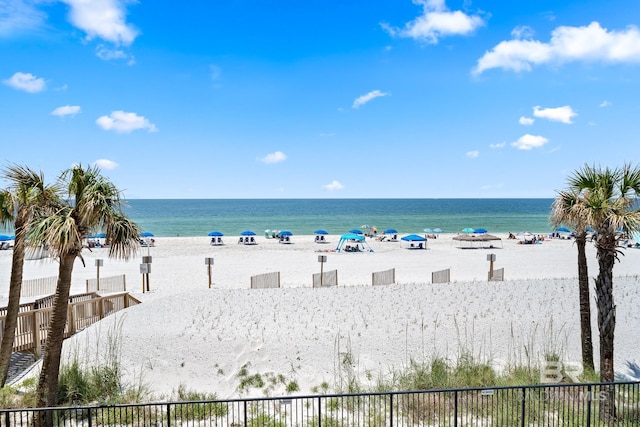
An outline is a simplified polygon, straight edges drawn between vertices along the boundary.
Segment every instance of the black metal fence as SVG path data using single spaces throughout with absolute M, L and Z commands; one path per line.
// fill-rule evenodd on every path
M 36 409 L 0 410 L 0 426 L 167 426 L 284 427 L 321 427 L 364 426 L 379 427 L 474 426 L 640 426 L 640 382 L 618 382 L 614 383 L 572 384 L 458 389 L 337 395 L 323 395 L 206 401 L 158 403 L 127 405 L 47 408 Z

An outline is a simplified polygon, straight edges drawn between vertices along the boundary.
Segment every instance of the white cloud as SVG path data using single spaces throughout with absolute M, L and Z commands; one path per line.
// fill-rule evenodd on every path
M 110 42 L 116 45 L 130 45 L 138 35 L 138 31 L 130 24 L 126 23 L 126 15 L 125 4 L 128 1 L 120 0 L 60 0 L 70 6 L 69 19 L 72 24 L 86 33 L 89 40 L 97 38 Z
M 548 120 L 561 122 L 567 124 L 572 124 L 572 118 L 578 115 L 577 113 L 573 111 L 571 107 L 567 105 L 562 107 L 541 109 L 538 105 L 533 108 L 533 114 L 535 117 L 548 119 Z
M 515 39 L 528 39 L 532 38 L 535 33 L 535 31 L 530 27 L 525 25 L 523 26 L 518 26 L 513 29 L 511 33 L 512 37 Z
M 334 132 L 331 132 L 327 133 L 320 133 L 319 136 L 322 137 L 331 137 L 335 136 L 335 133 Z
M 138 116 L 136 113 L 126 112 L 120 110 L 114 111 L 108 116 L 101 116 L 96 120 L 96 124 L 105 130 L 112 130 L 119 133 L 129 133 L 135 130 L 146 129 L 150 132 L 156 132 L 157 130 L 156 126 L 143 116 Z
M 35 93 L 43 91 L 46 87 L 46 84 L 43 78 L 38 78 L 30 73 L 16 72 L 13 76 L 8 79 L 3 80 L 3 83 L 15 89 L 20 90 L 31 93 Z
M 479 27 L 484 25 L 483 19 L 476 15 L 468 15 L 461 11 L 450 11 L 446 6 L 444 0 L 413 0 L 414 4 L 420 5 L 424 8 L 422 15 L 409 22 L 402 28 L 394 28 L 387 24 L 380 24 L 386 31 L 393 36 L 406 37 L 433 44 L 438 43 L 439 39 L 443 37 L 455 35 L 466 35 L 471 33 Z
M 43 25 L 46 18 L 46 14 L 38 10 L 33 3 L 33 1 L 17 0 L 0 0 L 0 37 L 9 37 L 21 32 L 37 29 Z
M 544 146 L 548 141 L 548 139 L 542 136 L 532 135 L 530 134 L 526 134 L 522 136 L 516 141 L 510 144 L 520 150 L 530 150 L 534 148 L 538 148 Z
M 55 116 L 62 117 L 70 115 L 73 116 L 81 111 L 81 107 L 79 106 L 73 106 L 67 105 L 65 106 L 57 107 L 57 108 L 53 110 L 50 114 Z
M 528 126 L 533 124 L 535 120 L 535 119 L 522 116 L 521 116 L 519 120 L 519 123 L 522 125 Z
M 330 184 L 324 185 L 323 188 L 329 191 L 334 191 L 341 190 L 345 187 L 339 181 L 335 180 L 333 180 Z
M 135 57 L 129 53 L 124 50 L 117 48 L 112 48 L 101 44 L 96 47 L 96 55 L 101 59 L 106 61 L 115 60 L 126 60 L 128 65 L 135 65 Z
M 118 167 L 119 166 L 116 162 L 106 159 L 99 159 L 94 162 L 94 165 L 104 170 L 112 170 Z
M 575 61 L 614 63 L 631 63 L 640 62 L 640 32 L 636 26 L 630 26 L 624 31 L 610 31 L 600 26 L 599 22 L 593 22 L 587 26 L 577 27 L 561 26 L 553 30 L 550 42 L 546 43 L 535 40 L 526 40 L 514 39 L 501 42 L 481 57 L 473 71 L 474 74 L 480 74 L 485 71 L 494 68 L 500 68 L 513 71 L 530 71 L 533 65 L 552 63 L 558 64 Z
M 352 108 L 357 109 L 362 105 L 363 105 L 378 97 L 388 96 L 388 93 L 381 92 L 380 90 L 375 90 L 370 92 L 355 99 L 353 103 Z
M 612 103 L 606 100 L 605 100 L 598 106 L 605 108 L 603 107 L 608 107 L 612 105 Z
M 268 154 L 264 157 L 258 160 L 266 164 L 272 164 L 281 162 L 286 160 L 287 157 L 283 152 L 279 151 L 275 151 L 277 152 L 270 153 Z
M 490 144 L 489 147 L 493 149 L 497 149 L 504 148 L 506 146 L 506 142 L 504 142 L 500 143 Z
M 474 150 L 472 151 L 468 151 L 466 154 L 467 157 L 472 158 L 477 158 L 479 155 L 480 154 L 478 150 Z

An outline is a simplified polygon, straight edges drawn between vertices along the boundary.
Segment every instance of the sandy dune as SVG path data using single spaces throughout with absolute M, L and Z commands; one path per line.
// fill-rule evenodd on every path
M 339 236 L 329 236 L 330 244 L 313 244 L 313 236 L 293 236 L 290 246 L 258 236 L 256 246 L 237 245 L 235 237 L 225 237 L 226 246 L 210 247 L 208 238 L 159 238 L 148 252 L 153 258 L 150 292 L 142 293 L 139 263 L 148 250 L 143 248 L 136 259 L 126 262 L 107 259 L 105 248 L 84 253 L 86 268 L 79 260 L 74 271 L 73 293 L 84 292 L 84 279 L 95 277 L 94 258 L 104 258 L 101 277 L 126 273 L 129 291 L 143 302 L 80 333 L 65 343 L 66 352 L 79 352 L 82 359 L 94 363 L 100 351 L 95 339 L 105 342 L 109 331 L 117 330 L 121 340 L 121 357 L 129 382 L 144 381 L 157 396 L 168 395 L 182 384 L 189 389 L 217 393 L 221 397 L 284 394 L 287 383 L 296 382 L 303 394 L 324 382 L 339 383 L 346 370 L 370 380 L 406 366 L 411 360 L 424 361 L 436 356 L 454 360 L 463 352 L 492 362 L 498 368 L 515 363 L 537 363 L 544 353 L 552 352 L 571 362 L 580 360 L 576 252 L 572 241 L 554 239 L 535 245 L 522 245 L 504 238 L 500 249 L 460 249 L 448 234 L 429 241 L 428 250 L 405 250 L 404 243 L 369 241 L 374 253 L 323 253 L 328 258 L 323 271 L 338 269 L 338 288 L 312 289 L 311 275 L 320 271 L 317 249 L 334 249 Z M 640 362 L 636 342 L 640 325 L 638 281 L 640 250 L 628 248 L 614 270 L 618 325 L 616 331 L 616 369 L 624 374 L 627 361 Z M 281 273 L 281 289 L 249 290 L 250 276 L 277 271 Z M 47 261 L 26 261 L 26 279 L 56 275 L 57 262 Z M 269 386 L 238 391 L 239 373 L 280 379 Z M 0 252 L 0 304 L 5 305 L 12 252 Z M 396 284 L 371 287 L 371 273 L 396 268 Z M 495 268 L 505 268 L 506 282 L 486 282 L 489 252 L 496 255 Z M 451 267 L 451 284 L 431 284 L 431 272 Z M 204 257 L 214 257 L 213 287 L 209 290 Z M 591 277 L 598 273 L 594 247 L 587 247 Z M 594 304 L 593 325 L 598 334 Z

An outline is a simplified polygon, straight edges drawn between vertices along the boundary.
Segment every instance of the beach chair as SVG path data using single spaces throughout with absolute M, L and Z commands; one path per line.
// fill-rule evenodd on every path
M 244 243 L 244 238 L 242 237 L 240 237 L 238 241 L 238 244 L 243 243 Z

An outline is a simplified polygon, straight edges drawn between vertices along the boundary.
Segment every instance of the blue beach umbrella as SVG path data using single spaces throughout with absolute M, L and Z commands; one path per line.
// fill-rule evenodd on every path
M 294 234 L 291 231 L 287 230 L 283 230 L 279 232 L 280 236 L 291 236 Z
M 487 230 L 483 228 L 478 228 L 473 231 L 476 234 L 483 234 L 487 233 Z
M 254 232 L 250 230 L 245 230 L 240 233 L 242 237 L 243 236 L 254 236 L 256 235 L 255 232 Z
M 9 237 L 11 236 L 4 235 L 0 235 L 0 241 L 6 241 L 13 240 Z
M 398 232 L 397 230 L 393 228 L 389 228 L 389 229 L 384 230 L 384 234 L 397 234 Z
M 348 233 L 359 235 L 363 234 L 361 230 L 357 229 L 352 229 L 348 231 L 350 232 Z
M 106 233 L 100 233 L 96 234 L 96 237 L 99 238 L 106 238 Z
M 326 235 L 330 234 L 325 230 L 323 229 L 319 229 L 314 231 L 314 234 L 322 235 Z
M 475 231 L 475 229 L 468 227 L 461 230 L 464 233 L 474 233 Z
M 218 237 L 222 237 L 223 235 L 223 233 L 218 231 L 213 231 L 209 233 L 208 232 L 208 236 Z
M 401 240 L 406 241 L 420 241 L 422 242 L 428 240 L 424 237 L 413 234 L 410 235 L 408 235 L 401 238 Z
M 155 237 L 153 236 L 155 235 L 150 232 L 143 232 L 139 235 L 142 237 Z
M 433 233 L 433 230 L 429 228 L 425 228 L 424 230 L 423 228 L 423 232 L 429 234 Z
M 91 239 L 97 238 L 95 237 L 97 236 L 93 234 L 89 234 L 91 235 L 86 236 L 86 238 Z
M 556 228 L 556 231 L 559 232 L 566 232 L 568 233 L 572 231 L 566 227 L 560 227 Z
M 439 233 L 443 233 L 443 230 L 440 228 L 435 228 L 434 227 L 433 232 L 437 234 Z

